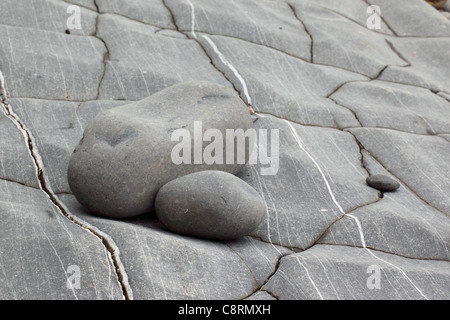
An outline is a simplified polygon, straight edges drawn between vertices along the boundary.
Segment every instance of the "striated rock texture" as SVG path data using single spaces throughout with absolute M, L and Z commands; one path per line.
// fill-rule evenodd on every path
M 423 0 L 236 0 L 232 1 L 214 0 L 1 0 L 0 5 L 0 209 L 0 299 L 447 299 L 450 295 L 450 161 L 450 59 L 450 21 Z M 255 129 L 279 129 L 279 171 L 274 175 L 262 175 L 263 162 L 245 166 L 238 176 L 255 189 L 266 204 L 262 222 L 251 234 L 234 241 L 214 241 L 175 234 L 166 230 L 158 220 L 145 215 L 124 220 L 113 220 L 89 214 L 72 193 L 67 178 L 68 160 L 90 122 L 100 113 L 123 106 L 123 120 L 133 114 L 125 109 L 171 86 L 191 81 L 207 81 L 227 88 L 241 99 L 242 109 L 248 114 L 246 103 L 256 111 Z M 367 177 L 380 173 L 401 183 L 399 190 L 384 194 L 366 184 Z M 368 5 L 380 6 L 379 29 L 367 29 Z M 68 29 L 67 20 L 73 15 L 66 10 L 73 5 L 79 6 L 81 29 Z M 189 110 L 177 110 L 172 117 L 188 114 Z

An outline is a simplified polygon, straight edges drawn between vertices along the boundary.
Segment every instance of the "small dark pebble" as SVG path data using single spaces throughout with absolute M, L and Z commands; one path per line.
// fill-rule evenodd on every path
M 366 183 L 370 186 L 376 189 L 381 191 L 388 192 L 397 190 L 400 186 L 399 182 L 388 177 L 384 175 L 371 175 L 373 176 L 369 176 L 366 180 Z
M 67 34 L 71 34 L 70 30 L 68 29 L 66 29 L 65 32 Z

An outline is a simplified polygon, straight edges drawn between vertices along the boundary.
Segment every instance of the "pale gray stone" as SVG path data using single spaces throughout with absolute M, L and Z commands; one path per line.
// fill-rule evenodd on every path
M 352 112 L 345 108 L 339 106 L 326 97 L 346 81 L 365 80 L 365 76 L 331 67 L 315 65 L 266 47 L 227 37 L 203 35 L 197 37 L 214 62 L 235 85 L 240 92 L 243 99 L 251 104 L 257 112 L 267 113 L 299 123 L 340 128 L 359 126 Z M 248 96 L 244 93 L 248 90 Z M 237 77 L 242 77 L 242 81 Z
M 96 0 L 100 13 L 112 13 L 124 16 L 143 23 L 152 25 L 157 27 L 175 29 L 175 27 L 172 21 L 172 17 L 170 13 L 164 5 L 162 0 L 129 0 L 125 1 L 119 0 Z
M 1 230 L 0 245 L 0 258 L 2 270 L 0 274 L 0 300 L 62 300 L 123 299 L 122 291 L 116 275 L 113 271 L 114 266 L 101 240 L 89 231 L 82 228 L 65 218 L 59 210 L 54 206 L 45 193 L 38 189 L 22 186 L 16 183 L 0 180 L 0 226 Z M 78 269 L 80 278 L 79 287 L 73 275 Z M 68 281 L 74 286 L 67 285 Z
M 289 247 L 304 249 L 309 248 L 333 222 L 341 218 L 344 213 L 362 205 L 376 201 L 378 197 L 378 191 L 368 186 L 365 181 L 368 175 L 362 166 L 360 151 L 354 137 L 349 133 L 334 129 L 303 126 L 266 115 L 255 122 L 255 129 L 260 130 L 279 130 L 279 169 L 274 175 L 261 171 L 270 167 L 258 161 L 255 165 L 247 165 L 239 175 L 242 179 L 258 190 L 266 203 L 266 215 L 263 221 L 253 234 L 265 241 Z M 269 155 L 276 150 L 272 144 L 270 137 L 267 149 Z
M 80 101 L 93 99 L 97 97 L 98 87 L 103 71 L 103 57 L 106 53 L 106 49 L 101 41 L 94 37 L 75 36 L 49 31 L 44 31 L 30 28 L 14 27 L 0 25 L 0 67 L 6 82 L 6 88 L 10 97 L 23 97 Z M 17 78 L 17 74 L 22 75 Z
M 450 67 L 450 60 L 447 53 L 450 51 L 450 38 L 391 38 L 390 40 L 395 48 L 404 59 L 409 62 L 410 66 L 405 67 L 393 66 L 389 66 L 384 70 L 379 79 L 394 82 L 414 85 L 438 91 L 450 92 L 450 74 L 448 71 Z
M 450 143 L 450 134 L 440 134 L 442 135 L 438 135 L 445 139 L 449 141 Z
M 237 151 L 231 164 L 222 159 L 222 163 L 207 164 L 204 158 L 199 164 L 193 156 L 196 151 L 194 143 L 200 139 L 202 147 L 201 157 L 204 149 L 210 142 L 202 140 L 204 131 L 211 128 L 219 130 L 223 138 L 221 149 L 226 158 L 226 130 L 248 130 L 253 124 L 247 107 L 232 89 L 208 82 L 194 82 L 176 85 L 140 101 L 103 112 L 92 121 L 85 130 L 82 139 L 72 155 L 68 167 L 68 179 L 71 190 L 78 200 L 94 213 L 109 217 L 129 217 L 142 214 L 153 210 L 156 193 L 165 184 L 174 179 L 190 173 L 206 170 L 221 170 L 235 174 L 241 170 L 244 164 L 237 163 Z M 184 128 L 189 132 L 191 151 L 188 159 L 189 163 L 176 164 L 172 158 L 172 149 L 181 142 L 179 136 L 177 141 L 172 140 L 172 132 Z M 194 136 L 195 121 L 201 122 L 201 137 Z M 251 146 L 247 142 L 245 150 L 247 160 Z
M 449 216 L 448 145 L 450 138 L 447 103 L 450 99 L 448 22 L 443 15 L 421 0 L 382 1 L 350 0 L 235 0 L 231 1 L 111 0 L 6 0 L 0 1 L 0 98 L 7 96 L 18 122 L 14 123 L 0 112 L 0 299 L 157 299 L 444 299 L 449 296 Z M 280 162 L 276 175 L 263 175 L 261 169 L 269 166 L 261 163 L 245 166 L 238 176 L 255 188 L 266 201 L 265 217 L 260 227 L 250 236 L 226 243 L 169 233 L 151 215 L 117 221 L 89 214 L 70 192 L 66 174 L 67 162 L 84 129 L 99 112 L 145 98 L 177 83 L 205 80 L 238 90 L 242 99 L 259 112 L 252 118 L 257 129 L 280 129 Z M 384 174 L 402 183 L 395 193 L 381 194 L 364 182 L 369 174 Z M 80 6 L 82 29 L 66 34 L 67 8 L 72 4 Z M 380 5 L 382 18 L 379 31 L 367 29 L 368 4 Z M 68 290 L 66 283 L 69 265 L 81 267 L 81 289 Z M 380 266 L 380 288 L 368 289 L 374 279 L 373 266 Z M 38 172 L 46 192 L 39 190 Z
M 95 11 L 97 10 L 96 5 L 96 0 L 66 0 L 63 2 L 65 2 L 81 6 Z
M 410 259 L 395 255 L 368 249 L 331 245 L 316 245 L 308 250 L 282 258 L 278 270 L 263 288 L 280 299 L 297 300 L 311 299 L 318 300 L 423 300 L 445 299 L 449 296 L 450 278 L 450 261 Z M 379 288 L 376 279 L 379 275 Z
M 341 15 L 334 12 L 312 4 L 310 2 L 296 1 L 291 3 L 301 21 L 302 20 L 313 39 L 313 57 L 312 61 L 316 63 L 334 66 L 362 74 L 372 78 L 376 77 L 383 68 L 387 65 L 405 66 L 407 63 L 396 54 L 390 47 L 386 40 L 386 36 L 370 30 L 365 26 L 363 26 Z
M 106 71 L 100 87 L 100 99 L 113 99 L 140 100 L 167 87 L 183 82 L 204 80 L 231 87 L 228 81 L 211 64 L 209 59 L 198 44 L 194 41 L 186 39 L 165 36 L 158 32 L 158 28 L 146 25 L 115 15 L 104 14 L 99 17 L 98 35 L 105 41 L 109 50 L 109 58 L 106 62 Z
M 311 41 L 308 34 L 292 12 L 287 3 L 280 1 L 240 0 L 242 1 L 200 0 L 182 1 L 168 0 L 167 4 L 172 10 L 178 28 L 190 34 L 191 37 L 197 37 L 196 32 L 202 32 L 210 34 L 227 36 L 237 38 L 273 48 L 294 56 L 310 61 L 310 49 Z
M 90 10 L 80 7 L 79 21 L 81 29 L 75 28 L 70 28 L 74 21 L 71 17 L 75 17 L 74 12 L 68 9 L 72 5 L 66 2 L 53 0 L 23 0 L 19 1 L 11 0 L 3 0 L 0 4 L 0 18 L 1 24 L 11 26 L 27 28 L 35 30 L 45 30 L 54 32 L 65 33 L 68 29 L 71 35 L 93 36 L 95 34 L 97 14 Z
M 41 156 L 42 162 L 44 166 L 48 185 L 55 193 L 66 192 L 70 192 L 70 188 L 67 180 L 67 170 L 71 154 L 82 137 L 84 130 L 88 124 L 98 113 L 127 103 L 124 101 L 96 101 L 80 103 L 76 102 L 21 98 L 17 99 L 13 98 L 10 101 L 11 106 L 35 139 L 36 148 Z M 18 163 L 16 159 L 12 159 L 16 163 Z
M 89 214 L 70 194 L 60 196 L 73 214 L 109 234 L 120 248 L 120 254 L 132 288 L 134 299 L 157 299 L 161 300 L 172 299 L 218 299 L 222 300 L 233 299 L 242 299 L 259 289 L 275 270 L 276 264 L 280 256 L 289 252 L 287 249 L 247 237 L 231 242 L 208 241 L 176 234 L 165 230 L 159 222 L 146 216 L 136 217 L 122 221 L 118 220 L 106 219 Z
M 336 102 L 354 111 L 362 125 L 366 127 L 381 127 L 422 134 L 433 134 L 446 132 L 450 132 L 450 102 L 443 99 L 429 90 L 412 86 L 380 81 L 372 81 L 368 82 L 355 82 L 347 84 L 342 87 L 330 97 Z
M 221 171 L 208 170 L 189 174 L 168 182 L 160 188 L 155 200 L 155 209 L 158 219 L 170 230 L 177 233 L 220 240 L 233 240 L 250 234 L 261 222 L 265 213 L 265 203 L 257 191 L 243 181 L 232 174 Z
M 316 7 L 318 12 L 319 9 L 324 13 L 332 11 L 341 15 L 354 22 L 359 24 L 364 27 L 367 27 L 367 21 L 370 14 L 367 13 L 368 5 L 365 1 L 361 0 L 341 0 L 337 1 L 323 0 L 291 0 L 288 2 L 295 4 L 295 3 L 301 6 L 306 5 L 308 6 L 304 8 Z M 393 35 L 393 34 L 389 27 L 381 19 L 380 24 L 380 29 L 373 29 L 372 31 L 386 34 Z
M 37 176 L 37 169 L 33 161 L 32 156 L 26 144 L 26 138 L 13 122 L 8 118 L 6 116 L 3 109 L 3 105 L 0 104 L 0 126 L 0 179 L 2 179 L 17 182 L 32 187 L 39 188 L 39 182 Z
M 258 291 L 253 294 L 245 299 L 246 300 L 277 300 L 277 299 L 265 291 Z
M 450 37 L 450 22 L 435 9 L 425 1 L 419 0 L 398 0 L 394 1 L 386 0 L 367 0 L 370 4 L 379 6 L 381 11 L 381 16 L 395 33 L 395 34 L 399 36 L 436 37 Z
M 445 92 L 438 92 L 437 94 L 445 99 L 450 102 L 450 94 Z

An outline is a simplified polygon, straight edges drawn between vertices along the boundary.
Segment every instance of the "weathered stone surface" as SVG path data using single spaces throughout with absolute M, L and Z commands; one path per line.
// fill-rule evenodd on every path
M 198 139 L 203 137 L 204 131 L 211 128 L 219 130 L 223 137 L 221 149 L 226 156 L 226 130 L 247 129 L 252 128 L 252 121 L 247 108 L 234 91 L 222 86 L 206 82 L 197 82 L 177 85 L 162 91 L 148 98 L 129 105 L 118 107 L 98 115 L 86 128 L 82 139 L 71 157 L 68 168 L 68 179 L 71 190 L 80 202 L 94 213 L 109 217 L 130 217 L 151 211 L 154 207 L 154 201 L 157 191 L 166 183 L 183 175 L 204 170 L 222 170 L 235 174 L 241 170 L 244 164 L 238 164 L 236 152 L 233 163 L 207 164 L 204 159 L 197 164 L 197 156 L 193 157 Z M 172 140 L 172 131 L 181 128 L 189 129 L 191 152 L 188 164 L 176 164 L 172 158 L 172 149 L 181 142 Z M 200 132 L 196 134 L 195 121 L 201 122 Z M 203 150 L 211 143 L 199 140 Z M 250 145 L 246 144 L 246 154 L 248 159 Z
M 445 139 L 449 141 L 450 143 L 450 134 L 440 134 L 442 135 L 438 135 Z
M 94 37 L 85 37 L 68 35 L 57 32 L 45 31 L 34 29 L 0 25 L 0 66 L 6 82 L 6 88 L 10 97 L 22 97 L 81 101 L 85 100 L 96 99 L 99 84 L 103 71 L 103 57 L 106 51 L 101 41 Z M 20 79 L 15 74 L 21 74 Z
M 443 99 L 429 90 L 412 86 L 380 81 L 372 81 L 368 82 L 355 82 L 344 85 L 330 97 L 338 103 L 354 111 L 362 125 L 368 127 L 381 127 L 422 134 L 433 134 L 446 132 L 450 132 L 450 102 Z
M 276 298 L 272 296 L 268 293 L 265 291 L 258 291 L 249 297 L 244 300 L 277 300 Z
M 65 0 L 65 2 L 70 3 L 77 5 L 93 10 L 97 10 L 96 5 L 96 0 Z
M 0 112 L 0 254 L 0 295 L 2 299 L 258 299 L 286 298 L 363 299 L 444 299 L 450 295 L 449 272 L 448 152 L 448 108 L 444 100 L 450 101 L 449 56 L 448 22 L 422 0 L 409 1 L 321 0 L 146 1 L 90 0 L 0 0 L 0 99 L 8 98 L 17 118 L 14 124 Z M 280 162 L 275 176 L 261 174 L 266 164 L 249 165 L 238 175 L 258 190 L 266 203 L 265 219 L 253 235 L 230 242 L 218 242 L 170 233 L 149 216 L 114 221 L 89 214 L 70 192 L 65 172 L 69 158 L 88 123 L 100 112 L 141 99 L 177 83 L 205 80 L 236 89 L 260 113 L 253 117 L 258 129 L 280 129 Z M 388 174 L 401 183 L 401 189 L 382 197 L 364 182 L 369 174 Z M 81 29 L 65 33 L 71 3 L 81 7 Z M 380 5 L 382 17 L 379 30 L 367 29 L 368 4 Z M 81 267 L 81 289 L 67 290 L 68 269 L 72 264 Z M 380 268 L 380 289 L 368 289 L 373 284 L 377 264 Z M 38 190 L 37 172 L 46 191 Z M 63 209 L 72 218 L 66 219 L 60 214 Z
M 450 170 L 449 166 L 450 150 L 449 143 L 440 137 L 420 135 L 385 129 L 377 129 L 360 128 L 356 129 L 350 129 L 362 144 L 388 171 L 393 173 L 399 180 L 405 184 L 425 201 L 450 216 L 450 200 L 447 196 L 450 191 L 450 177 L 444 174 Z
M 187 39 L 164 36 L 156 27 L 146 25 L 115 15 L 104 14 L 99 17 L 98 36 L 105 41 L 109 50 L 109 58 L 106 62 L 106 70 L 100 88 L 100 99 L 114 99 L 137 100 L 144 98 L 167 87 L 183 82 L 204 80 L 231 87 L 223 75 L 212 66 L 208 57 L 196 42 Z
M 196 32 L 227 36 L 237 38 L 277 49 L 291 55 L 310 61 L 310 53 L 311 39 L 299 20 L 298 21 L 287 3 L 283 2 L 244 0 L 240 1 L 202 0 L 178 1 L 170 0 L 166 3 L 172 10 L 177 25 L 180 30 L 189 32 L 191 37 L 197 37 Z
M 435 37 L 450 37 L 450 22 L 425 1 L 419 0 L 400 0 L 396 1 L 382 0 L 367 0 L 370 4 L 379 6 L 381 11 L 381 15 L 398 37 L 399 36 Z
M 248 95 L 241 94 L 244 100 L 251 103 L 257 112 L 269 113 L 298 123 L 341 128 L 344 127 L 359 126 L 353 114 L 347 109 L 337 105 L 326 97 L 346 81 L 367 79 L 364 76 L 332 67 L 314 65 L 272 49 L 236 39 L 226 37 L 203 35 L 197 37 L 214 62 L 235 85 L 242 94 L 248 91 Z M 238 78 L 236 72 L 241 76 L 242 80 Z M 231 64 L 235 70 L 231 69 Z
M 448 71 L 450 67 L 450 61 L 446 53 L 450 50 L 450 38 L 392 38 L 391 41 L 395 48 L 410 65 L 406 67 L 392 66 L 388 66 L 378 79 L 401 83 L 414 85 L 438 91 L 450 92 L 450 75 Z
M 400 186 L 400 184 L 395 180 L 387 176 L 383 175 L 370 175 L 366 180 L 366 181 L 368 185 L 381 191 L 387 192 L 391 192 L 397 190 Z
M 39 183 L 36 175 L 37 169 L 33 162 L 32 157 L 26 145 L 25 141 L 26 138 L 10 119 L 6 117 L 3 109 L 3 105 L 0 105 L 0 132 L 0 179 L 2 179 L 17 182 L 32 187 L 39 188 Z
M 112 13 L 124 16 L 143 23 L 152 25 L 157 27 L 175 29 L 170 12 L 167 9 L 163 4 L 163 0 L 130 0 L 126 1 L 118 0 L 97 0 L 97 3 L 100 13 Z
M 258 192 L 242 180 L 231 174 L 221 171 L 202 171 L 183 176 L 167 183 L 158 192 L 155 202 L 155 208 L 158 219 L 170 230 L 177 233 L 221 240 L 233 240 L 250 234 L 261 222 L 265 213 L 265 204 Z
M 155 220 L 144 216 L 132 218 L 125 221 L 106 219 L 91 215 L 70 195 L 62 195 L 61 197 L 72 213 L 109 234 L 120 248 L 120 253 L 135 299 L 242 299 L 250 295 L 262 286 L 267 278 L 275 271 L 275 265 L 279 257 L 290 252 L 289 250 L 248 237 L 231 242 L 223 242 L 207 241 L 168 232 Z
M 81 29 L 75 28 L 68 28 L 75 22 L 70 17 L 74 15 L 74 11 L 68 10 L 71 4 L 66 2 L 53 0 L 23 0 L 19 1 L 9 0 L 3 0 L 0 4 L 0 20 L 2 25 L 28 28 L 36 30 L 44 30 L 61 33 L 65 33 L 69 29 L 70 34 L 75 35 L 92 36 L 95 34 L 96 26 L 97 13 L 87 9 L 80 7 L 79 21 Z M 49 17 L 43 19 L 42 17 Z M 73 40 L 69 38 L 71 42 Z
M 333 11 L 327 10 L 310 2 L 298 1 L 293 1 L 292 5 L 298 17 L 302 20 L 313 39 L 312 55 L 312 61 L 316 63 L 335 66 L 362 74 L 372 78 L 377 76 L 382 69 L 387 65 L 392 65 L 405 66 L 406 62 L 393 51 L 388 44 L 384 35 L 369 30 L 365 25 L 363 26 Z
M 116 275 L 113 271 L 114 267 L 100 239 L 95 236 L 89 231 L 79 227 L 64 217 L 58 209 L 41 190 L 20 185 L 16 183 L 0 180 L 0 263 L 2 270 L 0 274 L 0 299 L 47 299 L 52 300 L 69 299 L 123 299 L 122 291 Z M 80 282 L 78 287 L 72 275 L 75 270 L 79 270 Z M 68 279 L 74 287 L 67 286 Z M 69 266 L 75 266 L 72 272 Z
M 127 103 L 123 101 L 95 101 L 82 103 L 65 101 L 55 101 L 36 99 L 25 99 L 10 99 L 10 103 L 19 117 L 35 139 L 36 146 L 46 170 L 47 181 L 50 188 L 56 193 L 66 192 L 67 193 L 71 192 L 67 179 L 67 170 L 70 157 L 74 149 L 82 137 L 84 130 L 88 124 L 98 113 Z
M 367 12 L 368 6 L 366 2 L 361 0 L 341 0 L 337 1 L 321 0 L 290 0 L 289 2 L 293 4 L 304 5 L 311 10 L 317 12 L 322 11 L 324 15 L 328 12 L 332 12 L 337 13 L 350 20 L 362 26 L 363 27 L 367 27 L 367 20 L 369 16 Z M 393 34 L 389 27 L 381 19 L 380 24 L 380 29 L 373 29 L 372 31 L 386 34 L 393 35 Z M 315 6 L 318 9 L 314 9 Z
M 450 221 L 446 215 L 430 206 L 420 199 L 403 184 L 400 189 L 393 193 L 385 194 L 383 198 L 372 204 L 358 208 L 332 225 L 318 242 L 321 243 L 354 246 L 362 246 L 361 237 L 363 237 L 366 246 L 380 251 L 394 253 L 406 257 L 423 259 L 450 260 L 450 235 L 448 231 L 450 227 Z M 365 149 L 363 152 L 365 165 L 372 174 L 381 174 L 391 176 Z M 357 224 L 357 219 L 360 225 Z
M 280 299 L 302 299 L 379 300 L 385 300 L 389 299 L 400 300 L 446 299 L 448 295 L 448 288 L 450 284 L 450 263 L 446 261 L 420 260 L 407 258 L 368 249 L 329 245 L 316 245 L 311 249 L 282 258 L 279 269 L 263 288 Z M 378 269 L 380 288 L 375 287 L 376 283 L 373 279 L 375 273 Z
M 265 201 L 267 207 L 265 219 L 253 234 L 266 241 L 289 247 L 305 249 L 311 246 L 331 224 L 342 216 L 346 212 L 378 199 L 378 191 L 368 186 L 365 181 L 368 175 L 361 165 L 359 148 L 354 138 L 350 133 L 328 128 L 321 128 L 298 125 L 267 115 L 255 122 L 255 129 L 279 129 L 279 169 L 275 175 L 263 175 L 261 169 L 269 167 L 258 160 L 257 164 L 247 166 L 239 175 L 242 179 L 258 190 Z M 268 152 L 274 152 L 274 147 L 269 139 L 269 144 L 267 148 Z

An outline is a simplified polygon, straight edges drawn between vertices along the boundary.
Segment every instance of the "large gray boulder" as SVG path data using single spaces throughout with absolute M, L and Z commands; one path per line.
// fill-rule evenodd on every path
M 170 230 L 179 233 L 221 240 L 229 240 L 236 239 L 249 234 L 261 223 L 266 211 L 265 202 L 256 190 L 239 178 L 226 172 L 216 171 L 203 171 L 184 176 L 169 182 L 160 189 L 155 201 L 156 213 L 160 221 Z
M 213 142 L 202 141 L 203 133 L 208 129 L 214 129 L 223 136 L 222 147 L 224 158 L 226 153 L 226 129 L 248 131 L 253 125 L 252 120 L 247 107 L 233 90 L 220 85 L 203 82 L 196 82 L 177 85 L 164 90 L 146 99 L 130 104 L 111 109 L 100 114 L 90 123 L 84 132 L 83 138 L 75 149 L 69 163 L 68 172 L 68 180 L 71 190 L 78 200 L 92 212 L 99 215 L 116 218 L 136 216 L 152 210 L 156 194 L 160 187 L 172 180 L 190 173 L 206 170 L 220 170 L 235 174 L 241 170 L 245 163 L 237 158 L 238 152 L 234 152 L 234 161 L 215 162 L 211 164 L 204 159 L 200 162 L 192 156 L 201 145 L 202 150 Z M 176 164 L 172 156 L 173 150 L 188 138 L 190 134 L 191 156 L 183 162 Z M 178 129 L 184 129 L 185 137 L 177 136 L 178 141 L 173 141 L 172 133 Z M 248 159 L 251 145 L 247 142 L 244 161 Z M 174 154 L 185 156 L 184 151 L 180 150 Z

